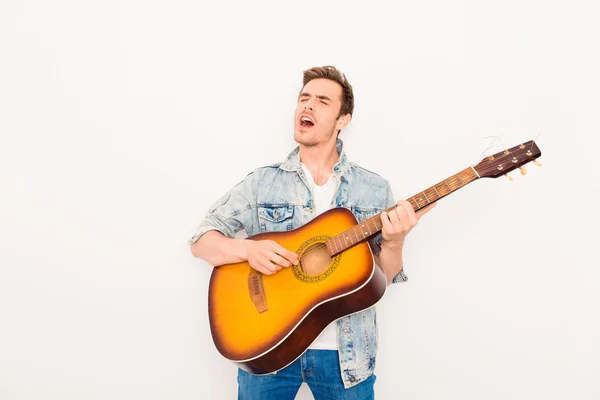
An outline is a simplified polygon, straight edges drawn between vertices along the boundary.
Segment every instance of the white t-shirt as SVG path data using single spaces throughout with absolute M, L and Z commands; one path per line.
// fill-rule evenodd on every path
M 316 214 L 315 217 L 332 208 L 331 204 L 339 186 L 339 182 L 336 176 L 332 173 L 326 183 L 321 186 L 315 184 L 313 177 L 307 167 L 302 162 L 301 164 L 307 179 L 307 183 L 310 185 L 314 200 L 315 210 Z M 317 338 L 309 347 L 309 349 L 318 349 L 337 350 L 337 345 L 336 322 L 332 322 Z

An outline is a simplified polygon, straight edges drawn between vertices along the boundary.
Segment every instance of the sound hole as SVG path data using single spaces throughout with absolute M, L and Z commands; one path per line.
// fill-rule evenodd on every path
M 325 243 L 321 242 L 322 243 L 316 243 L 308 247 L 300 256 L 300 267 L 303 273 L 309 276 L 315 276 L 321 274 L 328 269 L 331 264 L 333 259 L 329 255 Z

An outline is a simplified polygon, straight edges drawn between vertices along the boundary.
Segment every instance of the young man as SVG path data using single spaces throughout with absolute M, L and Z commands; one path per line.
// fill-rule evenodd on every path
M 213 205 L 189 241 L 193 255 L 215 266 L 247 260 L 252 268 L 269 275 L 298 262 L 297 255 L 272 241 L 234 239 L 235 233 L 244 228 L 248 236 L 263 232 L 297 229 L 331 207 L 345 207 L 351 210 L 359 222 L 390 208 L 395 204 L 389 183 L 382 177 L 348 161 L 338 133 L 350 123 L 354 106 L 353 89 L 343 74 L 333 66 L 313 67 L 304 71 L 303 86 L 299 94 L 294 119 L 294 138 L 298 145 L 283 162 L 254 170 Z M 303 355 L 290 365 L 274 374 L 257 376 L 249 374 L 240 369 L 238 373 L 239 399 L 293 399 L 303 381 L 307 383 L 316 399 L 374 399 L 373 385 L 377 338 L 375 306 L 366 310 L 340 319 L 328 326 Z M 408 201 L 399 201 L 393 211 L 382 213 L 382 232 L 370 243 L 376 264 L 382 268 L 389 284 L 407 280 L 403 272 L 402 251 L 405 239 L 420 217 L 431 209 L 436 203 L 416 213 Z

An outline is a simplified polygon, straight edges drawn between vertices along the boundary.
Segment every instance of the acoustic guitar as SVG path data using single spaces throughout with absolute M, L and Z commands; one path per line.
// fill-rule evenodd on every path
M 299 264 L 279 271 L 272 275 L 264 275 L 250 267 L 247 262 L 223 265 L 213 269 L 209 286 L 209 320 L 213 341 L 220 354 L 247 372 L 258 375 L 276 372 L 296 360 L 329 324 L 340 318 L 373 307 L 382 297 L 388 285 L 383 271 L 375 265 L 373 256 L 367 241 L 382 230 L 380 214 L 359 223 L 350 210 L 339 207 L 328 210 L 301 227 L 291 231 L 260 233 L 244 240 L 272 240 L 299 255 Z M 518 168 L 525 173 L 523 165 L 532 161 L 537 165 L 542 165 L 536 160 L 542 153 L 533 140 L 482 159 L 477 165 L 469 167 L 407 199 L 415 212 L 480 178 L 496 178 Z

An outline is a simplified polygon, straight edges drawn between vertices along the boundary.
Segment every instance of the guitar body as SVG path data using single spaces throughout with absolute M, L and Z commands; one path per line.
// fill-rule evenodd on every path
M 249 373 L 264 374 L 276 372 L 296 360 L 329 324 L 342 317 L 367 309 L 380 300 L 388 286 L 383 271 L 375 265 L 369 245 L 364 241 L 331 258 L 324 244 L 325 240 L 335 236 L 357 225 L 357 220 L 350 210 L 343 208 L 334 208 L 320 215 L 302 227 L 291 231 L 264 233 L 253 236 L 246 240 L 273 240 L 285 248 L 299 254 L 300 265 L 282 269 L 274 275 L 253 274 L 249 280 L 249 274 L 254 271 L 247 262 L 224 265 L 214 268 L 209 285 L 209 319 L 213 340 L 219 352 L 225 357 Z M 257 289 L 256 277 L 262 278 L 261 290 L 266 298 L 266 311 L 261 312 L 251 294 Z

